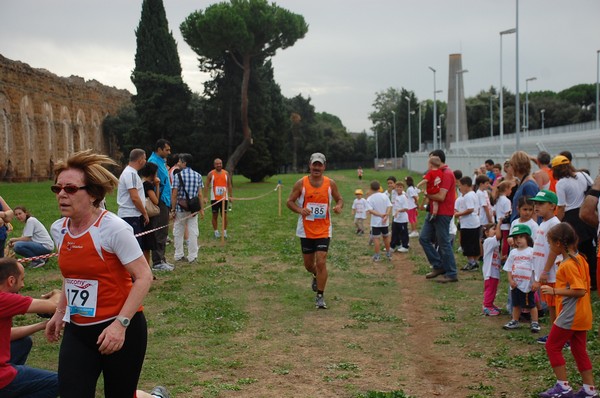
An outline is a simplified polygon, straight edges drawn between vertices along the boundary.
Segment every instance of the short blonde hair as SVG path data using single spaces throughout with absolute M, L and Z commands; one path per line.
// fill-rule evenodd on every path
M 95 199 L 93 203 L 97 208 L 107 194 L 113 191 L 118 185 L 119 180 L 107 169 L 102 164 L 115 166 L 119 165 L 112 159 L 105 155 L 93 153 L 91 148 L 74 154 L 65 161 L 59 161 L 54 168 L 55 183 L 60 174 L 65 171 L 71 169 L 81 170 L 84 175 L 84 182 L 87 187 L 87 192 Z
M 511 157 L 510 161 L 510 165 L 512 166 L 514 174 L 519 176 L 522 175 L 526 175 L 530 174 L 531 170 L 531 161 L 529 156 L 526 152 L 522 151 L 515 151 Z

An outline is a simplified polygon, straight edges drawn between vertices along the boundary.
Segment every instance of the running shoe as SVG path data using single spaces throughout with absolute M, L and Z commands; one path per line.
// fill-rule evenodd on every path
M 376 254 L 374 255 L 373 255 L 372 259 L 374 262 L 378 262 L 382 259 L 381 258 L 380 254 Z
M 541 330 L 541 328 L 538 322 L 531 322 L 530 327 L 531 332 L 534 333 L 539 333 Z
M 572 396 L 572 397 L 577 398 L 598 398 L 599 396 L 596 390 L 594 390 L 591 394 L 586 392 L 583 387 L 573 395 Z
M 553 387 L 539 394 L 539 398 L 560 398 L 573 397 L 573 390 L 569 388 L 568 390 L 564 390 L 562 386 L 558 383 L 556 383 Z
M 327 309 L 327 306 L 324 300 L 324 298 L 322 294 L 317 294 L 315 303 L 315 307 L 318 309 Z
M 496 316 L 500 315 L 500 311 L 495 308 L 483 308 L 483 314 L 487 316 Z
M 221 235 L 219 231 L 217 229 L 216 231 L 215 229 L 214 234 L 215 239 L 217 239 L 221 237 Z
M 386 253 L 387 260 L 390 261 L 392 260 L 392 257 L 393 253 L 390 249 L 390 251 Z
M 174 269 L 174 267 L 166 263 L 159 263 L 153 265 L 152 269 L 156 271 L 173 271 Z
M 409 249 L 401 246 L 401 248 L 400 246 L 397 250 L 397 252 L 403 253 L 405 253 L 409 252 Z
M 317 292 L 317 279 L 315 275 L 313 273 L 312 284 L 311 282 L 311 287 L 314 292 Z
M 170 394 L 168 390 L 165 387 L 161 386 L 157 386 L 149 393 L 153 396 L 159 398 L 170 398 Z
M 545 345 L 547 341 L 548 337 L 548 335 L 540 337 L 536 341 L 537 343 Z
M 411 238 L 415 237 L 419 237 L 419 232 L 417 231 L 412 231 L 411 233 L 410 231 L 409 237 Z
M 504 325 L 503 328 L 507 330 L 511 330 L 518 329 L 520 326 L 519 322 L 515 320 L 511 320 L 511 321 Z
M 42 267 L 47 263 L 43 260 L 35 260 L 31 262 L 28 268 L 33 269 Z

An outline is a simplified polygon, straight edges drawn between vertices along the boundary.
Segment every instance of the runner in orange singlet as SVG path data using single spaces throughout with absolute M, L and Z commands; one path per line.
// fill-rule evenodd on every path
M 323 296 L 328 276 L 326 265 L 327 253 L 332 233 L 332 227 L 330 217 L 330 209 L 332 198 L 336 203 L 332 210 L 337 214 L 341 213 L 343 206 L 343 200 L 334 181 L 324 175 L 326 159 L 322 153 L 313 153 L 310 158 L 309 166 L 310 170 L 310 175 L 303 177 L 295 183 L 287 202 L 287 208 L 299 214 L 296 235 L 300 237 L 304 263 L 305 268 L 313 274 L 312 290 L 317 293 L 316 300 L 316 309 L 327 309 Z
M 222 215 L 224 227 L 223 230 L 223 234 L 224 238 L 228 238 L 227 231 L 227 214 L 229 203 L 233 201 L 231 197 L 233 195 L 232 190 L 232 180 L 228 171 L 223 169 L 223 163 L 221 159 L 217 158 L 214 161 L 214 165 L 215 169 L 211 170 L 207 175 L 207 188 L 210 192 L 209 196 L 207 192 L 203 192 L 206 204 L 210 198 L 210 200 L 212 207 L 212 224 L 215 238 L 220 238 L 221 236 L 218 227 L 218 216 L 219 212 L 222 212 L 223 205 L 221 202 L 217 203 L 219 200 L 223 199 L 225 203 L 224 205 L 225 211 Z

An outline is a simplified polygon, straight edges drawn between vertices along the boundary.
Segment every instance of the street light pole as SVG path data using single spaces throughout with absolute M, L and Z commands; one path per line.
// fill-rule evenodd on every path
M 442 149 L 441 146 L 442 138 L 441 140 L 442 132 L 442 127 L 441 122 L 442 124 L 442 119 L 443 119 L 445 115 L 444 114 L 440 114 L 438 118 L 438 126 L 440 142 L 440 149 Z
M 378 136 L 377 129 L 375 129 L 375 137 L 376 161 L 376 169 L 379 162 L 378 161 L 379 157 L 378 156 Z
M 515 123 L 516 145 L 516 151 L 520 151 L 520 105 L 519 82 L 519 0 L 516 0 L 516 36 L 515 34 L 516 42 L 516 81 L 515 114 Z
M 421 152 L 421 143 L 422 123 L 421 110 L 422 106 L 422 102 L 420 103 L 419 104 L 419 141 L 418 152 Z
M 597 50 L 597 72 L 596 93 L 596 129 L 600 129 L 600 117 L 599 106 L 600 98 L 599 100 L 600 94 L 600 50 Z
M 544 135 L 544 131 L 545 113 L 545 109 L 541 109 L 540 111 L 541 115 L 541 125 L 542 135 Z
M 393 152 L 392 132 L 392 127 L 391 123 L 388 122 L 390 121 L 386 121 L 388 127 L 389 137 L 390 155 L 390 160 L 393 156 Z
M 529 128 L 529 112 L 528 89 L 528 85 L 529 81 L 534 81 L 537 79 L 536 77 L 526 78 L 526 90 L 525 115 L 525 119 L 526 119 L 524 124 L 525 130 L 528 134 Z
M 410 97 L 406 96 L 404 97 L 407 101 L 407 106 L 408 114 L 407 112 L 408 118 L 408 153 L 411 153 L 412 151 L 411 138 L 411 130 L 410 111 Z
M 428 68 L 433 72 L 434 93 L 433 94 L 433 137 L 434 135 L 433 142 L 433 150 L 437 149 L 436 146 L 436 134 L 437 136 L 436 129 L 437 112 L 436 97 L 436 69 L 433 68 L 429 66 Z
M 489 99 L 490 111 L 490 136 L 493 140 L 493 104 L 492 100 L 496 98 L 498 98 L 498 96 L 491 94 L 490 95 Z
M 459 94 L 458 96 L 459 88 L 459 80 L 461 76 L 469 71 L 467 69 L 463 69 L 456 72 L 455 87 L 455 135 L 456 149 L 458 152 L 459 132 Z M 441 141 L 441 135 L 440 138 Z
M 394 169 L 396 169 L 397 155 L 397 143 L 396 124 L 396 113 L 393 109 L 392 111 L 393 117 L 393 121 L 394 147 Z
M 504 155 L 504 146 L 503 137 L 504 133 L 503 114 L 503 82 L 502 78 L 503 74 L 502 72 L 503 68 L 502 57 L 502 39 L 503 35 L 507 34 L 511 34 L 516 32 L 516 28 L 514 28 L 503 31 L 500 32 L 500 81 L 499 104 L 499 125 L 501 148 L 501 154 Z

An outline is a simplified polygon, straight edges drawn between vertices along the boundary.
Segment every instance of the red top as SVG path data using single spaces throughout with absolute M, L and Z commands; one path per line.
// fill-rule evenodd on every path
M 443 201 L 439 202 L 438 215 L 444 216 L 448 216 L 452 217 L 454 214 L 454 208 L 456 196 L 456 187 L 455 178 L 453 172 L 447 165 L 444 165 L 439 169 L 443 172 L 442 181 L 439 188 L 447 191 L 445 199 Z M 430 212 L 433 211 L 433 206 L 430 206 Z
M 10 350 L 10 339 L 12 324 L 12 320 L 13 316 L 18 315 L 25 314 L 33 301 L 32 297 L 23 296 L 19 294 L 3 292 L 0 292 L 0 389 L 5 387 L 13 381 L 17 374 L 17 370 L 12 365 L 8 364 L 11 355 Z

